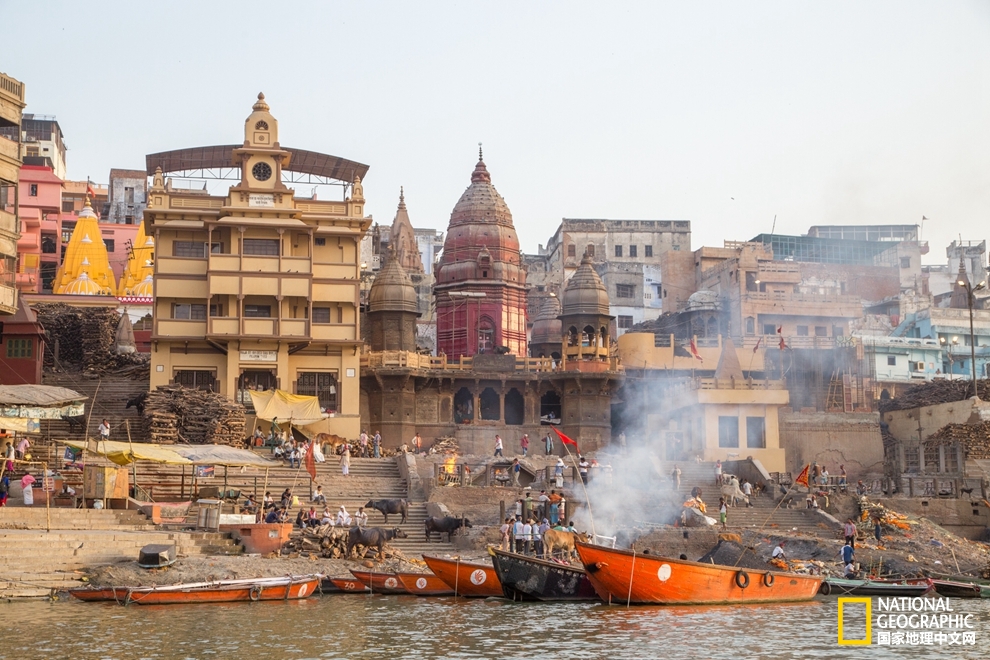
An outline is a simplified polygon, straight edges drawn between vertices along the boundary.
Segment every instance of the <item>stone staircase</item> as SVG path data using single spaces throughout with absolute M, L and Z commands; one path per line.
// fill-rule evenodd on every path
M 175 544 L 178 556 L 237 554 L 243 550 L 228 535 L 208 532 L 179 532 L 159 530 L 137 511 L 53 508 L 46 512 L 45 508 L 8 506 L 0 510 L 0 597 L 26 597 L 47 595 L 54 589 L 61 590 L 83 585 L 80 569 L 136 560 L 141 548 L 152 543 Z M 46 531 L 49 514 L 51 531 Z
M 135 408 L 126 409 L 127 401 L 148 389 L 147 380 L 133 380 L 117 377 L 110 377 L 102 379 L 90 379 L 80 372 L 56 373 L 49 373 L 43 375 L 43 384 L 68 388 L 88 397 L 85 403 L 86 415 L 90 422 L 89 437 L 98 437 L 98 427 L 103 418 L 107 418 L 113 430 L 111 436 L 113 440 L 127 441 L 125 422 L 129 422 L 134 442 L 143 440 L 142 421 Z M 69 423 L 62 420 L 42 420 L 41 425 L 42 433 L 54 438 L 83 439 L 87 437 L 81 428 L 71 432 Z

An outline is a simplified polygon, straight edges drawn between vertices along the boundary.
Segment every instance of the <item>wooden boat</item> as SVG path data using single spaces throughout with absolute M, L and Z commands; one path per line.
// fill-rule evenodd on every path
M 814 598 L 822 582 L 821 576 L 748 569 L 689 561 L 577 542 L 576 547 L 591 582 L 599 596 L 606 602 L 620 604 L 726 604 L 806 601 Z
M 940 596 L 962 598 L 990 598 L 990 587 L 976 583 L 942 580 L 936 579 L 932 581 L 934 589 Z
M 408 593 L 420 596 L 441 596 L 454 595 L 454 590 L 441 579 L 432 573 L 397 573 L 396 577 L 401 583 Z
M 68 590 L 73 596 L 85 601 L 113 601 L 123 604 L 152 605 L 293 600 L 306 598 L 318 590 L 322 576 L 318 574 L 309 575 L 254 579 L 218 581 L 161 586 L 136 587 L 84 588 Z
M 921 579 L 909 581 L 885 581 L 862 579 L 851 579 L 832 577 L 828 577 L 821 586 L 820 591 L 823 595 L 887 596 L 900 596 L 911 597 L 923 595 L 933 589 L 932 581 L 928 579 Z
M 423 555 L 423 559 L 432 572 L 454 590 L 454 595 L 468 597 L 501 597 L 503 593 L 501 584 L 495 571 L 491 565 L 467 562 Z
M 385 594 L 405 594 L 409 593 L 402 585 L 394 573 L 381 573 L 351 570 L 350 572 L 361 582 L 370 588 L 371 592 Z
M 494 570 L 500 582 L 504 596 L 512 600 L 535 601 L 589 601 L 599 599 L 585 569 L 491 548 L 489 551 L 493 558 Z
M 348 594 L 355 593 L 370 593 L 371 591 L 366 584 L 357 579 L 341 578 L 330 578 L 330 582 L 337 588 L 340 593 Z

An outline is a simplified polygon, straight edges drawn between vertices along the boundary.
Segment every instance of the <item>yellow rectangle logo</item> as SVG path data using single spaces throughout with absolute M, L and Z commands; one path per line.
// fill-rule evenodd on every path
M 847 597 L 843 598 L 838 598 L 838 645 L 870 645 L 872 642 L 872 599 L 868 597 Z M 864 639 L 844 639 L 844 605 L 847 603 L 862 603 L 865 605 L 866 625 L 866 633 Z

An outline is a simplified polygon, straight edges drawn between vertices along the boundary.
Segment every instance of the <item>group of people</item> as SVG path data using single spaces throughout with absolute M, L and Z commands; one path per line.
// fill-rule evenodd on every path
M 525 520 L 520 515 L 513 518 L 507 517 L 500 528 L 501 536 L 500 549 L 527 555 L 534 554 L 538 558 L 544 558 L 542 539 L 547 530 L 577 532 L 572 520 L 566 527 L 560 522 L 553 524 L 546 518 L 538 522 L 536 518 L 531 517 Z
M 311 443 L 307 440 L 298 444 L 291 431 L 280 433 L 280 441 L 273 447 L 273 457 L 279 460 L 287 460 L 291 468 L 297 468 L 301 466 L 307 455 L 311 450 L 315 463 L 325 463 L 325 456 L 319 443 Z M 255 434 L 257 438 L 261 432 L 260 428 L 256 428 Z
M 545 456 L 553 455 L 555 448 L 555 443 L 552 434 L 549 430 L 543 440 L 544 444 Z M 496 434 L 494 446 L 494 457 L 504 457 L 504 443 L 500 435 Z M 530 447 L 530 440 L 529 435 L 524 433 L 520 439 L 521 456 L 528 456 L 528 452 Z
M 380 432 L 377 431 L 370 437 L 366 430 L 362 430 L 358 440 L 358 445 L 353 454 L 365 458 L 370 457 L 381 458 L 381 454 L 382 440 Z M 415 438 L 419 438 L 418 432 Z M 421 447 L 421 439 L 419 442 Z
M 530 492 L 525 498 L 517 500 L 515 504 L 515 518 L 520 519 L 531 515 L 538 520 L 546 518 L 551 525 L 555 525 L 565 518 L 566 499 L 555 490 L 551 490 L 549 496 L 545 490 L 541 490 L 538 498 L 534 500 Z
M 308 511 L 301 507 L 296 516 L 295 525 L 302 528 L 326 525 L 348 527 L 354 526 L 363 527 L 367 524 L 368 516 L 363 507 L 359 508 L 352 516 L 342 504 L 334 515 L 331 511 L 321 485 L 317 487 L 311 498 Z M 258 520 L 262 520 L 266 523 L 283 523 L 289 521 L 289 509 L 300 505 L 299 497 L 293 494 L 291 488 L 286 488 L 276 502 L 270 491 L 266 491 L 260 507 L 253 495 L 248 495 L 241 507 L 242 514 L 255 514 Z M 322 512 L 317 511 L 322 506 Z

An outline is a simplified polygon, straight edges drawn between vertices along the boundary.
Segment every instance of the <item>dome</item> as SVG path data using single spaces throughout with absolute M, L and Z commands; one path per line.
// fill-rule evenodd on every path
M 543 303 L 531 331 L 530 344 L 546 344 L 550 343 L 557 344 L 561 343 L 562 324 L 559 318 L 560 312 L 560 300 L 555 296 L 548 296 Z
M 715 311 L 719 310 L 721 305 L 715 292 L 708 290 L 701 290 L 692 294 L 688 299 L 686 305 L 686 311 Z
M 417 294 L 410 278 L 397 259 L 394 250 L 390 249 L 388 261 L 376 277 L 369 292 L 368 307 L 368 312 L 393 311 L 398 311 L 418 313 L 418 299 Z
M 80 275 L 65 286 L 62 293 L 72 295 L 101 295 L 102 292 L 100 287 L 96 282 L 89 278 L 88 273 L 84 271 Z
M 597 273 L 592 266 L 591 256 L 585 253 L 580 266 L 568 282 L 562 295 L 561 308 L 561 316 L 580 315 L 599 315 L 610 316 L 609 300 L 606 288 Z
M 153 279 L 151 275 L 147 275 L 144 280 L 131 290 L 130 295 L 137 297 L 144 297 L 149 298 L 153 296 Z

